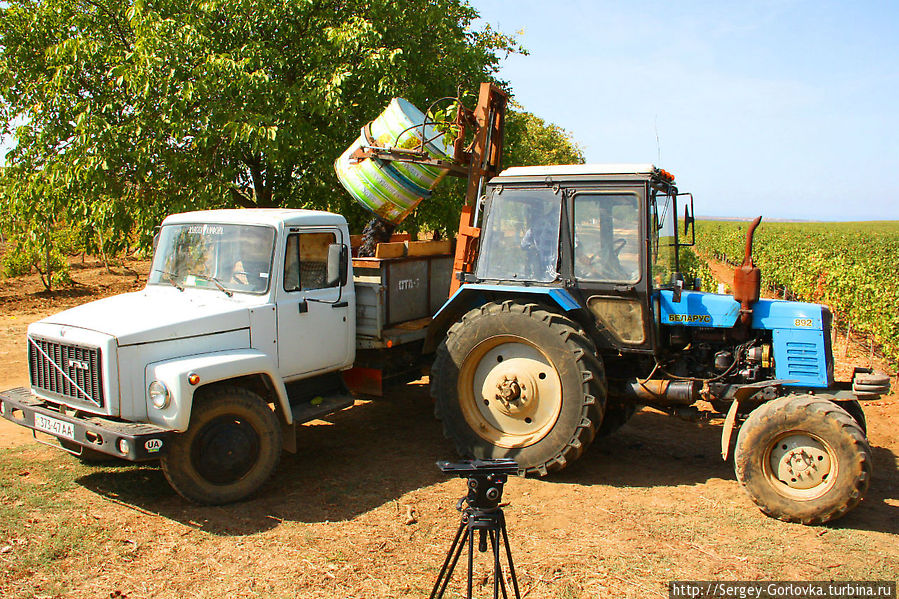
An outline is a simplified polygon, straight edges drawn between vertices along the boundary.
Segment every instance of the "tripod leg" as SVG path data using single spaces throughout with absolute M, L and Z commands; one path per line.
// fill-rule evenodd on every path
M 468 568 L 467 591 L 467 599 L 472 599 L 473 587 L 473 555 L 475 540 L 475 531 L 473 528 L 469 528 L 468 534 L 469 538 L 468 555 Z
M 520 593 L 518 585 L 517 577 L 515 573 L 513 561 L 506 527 L 504 517 L 501 524 L 501 530 L 505 546 L 507 559 L 509 567 L 511 580 L 516 599 L 520 599 Z
M 499 535 L 497 530 L 491 528 L 490 533 L 490 538 L 494 559 L 494 580 L 493 599 L 499 599 L 499 590 L 502 588 L 504 599 L 507 599 L 500 560 L 500 554 Z
M 461 536 L 468 526 L 464 518 L 458 529 L 431 593 L 430 599 L 435 599 L 442 598 L 465 544 L 466 537 Z

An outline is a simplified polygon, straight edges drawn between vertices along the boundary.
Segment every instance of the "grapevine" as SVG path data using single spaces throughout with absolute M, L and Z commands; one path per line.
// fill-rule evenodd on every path
M 763 285 L 801 300 L 825 304 L 831 308 L 838 323 L 852 326 L 853 330 L 869 333 L 881 345 L 884 355 L 893 363 L 899 362 L 899 267 L 899 223 L 892 222 L 806 223 L 763 223 L 756 232 L 753 254 L 754 263 L 761 269 Z M 739 222 L 703 221 L 697 223 L 696 234 L 697 247 L 704 255 L 733 264 L 742 263 L 746 224 Z

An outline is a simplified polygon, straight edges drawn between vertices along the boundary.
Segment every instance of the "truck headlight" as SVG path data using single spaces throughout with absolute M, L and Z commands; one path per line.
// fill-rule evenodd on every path
M 151 383 L 150 384 L 147 391 L 153 406 L 158 409 L 163 409 L 169 405 L 171 398 L 170 393 L 165 384 L 158 380 Z

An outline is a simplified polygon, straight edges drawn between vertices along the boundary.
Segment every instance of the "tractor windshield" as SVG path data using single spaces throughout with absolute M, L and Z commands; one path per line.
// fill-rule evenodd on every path
M 484 227 L 476 274 L 480 279 L 497 280 L 518 280 L 540 282 L 552 282 L 558 277 L 558 254 L 561 211 L 561 198 L 548 189 L 523 190 L 507 190 L 493 193 L 490 202 L 490 207 Z
M 672 195 L 659 195 L 653 197 L 652 210 L 653 224 L 652 266 L 653 284 L 657 287 L 671 284 L 671 275 L 678 271 L 676 235 L 677 221 L 677 214 L 676 197 Z

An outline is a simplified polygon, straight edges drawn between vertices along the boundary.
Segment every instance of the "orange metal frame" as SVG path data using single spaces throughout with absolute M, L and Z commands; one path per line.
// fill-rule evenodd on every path
M 505 111 L 508 99 L 507 94 L 499 88 L 489 83 L 481 83 L 478 103 L 472 115 L 476 126 L 475 137 L 471 151 L 463 158 L 459 140 L 456 144 L 456 160 L 460 162 L 467 158 L 469 166 L 468 183 L 464 205 L 461 212 L 450 290 L 450 296 L 462 285 L 462 276 L 471 272 L 477 256 L 480 228 L 474 226 L 476 207 L 483 184 L 498 173 L 501 169 Z M 463 134 L 460 130 L 460 139 Z

